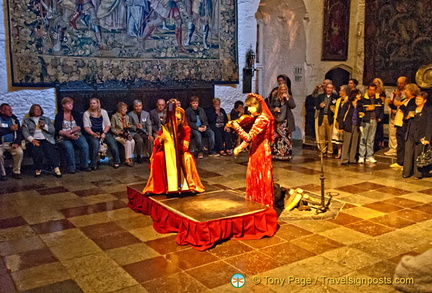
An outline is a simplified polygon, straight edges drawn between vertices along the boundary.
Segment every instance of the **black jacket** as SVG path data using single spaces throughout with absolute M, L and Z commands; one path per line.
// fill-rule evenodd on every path
M 187 108 L 185 112 L 187 120 L 189 125 L 192 130 L 198 130 L 197 122 L 197 118 L 195 113 L 193 109 L 190 107 L 188 108 Z M 209 126 L 208 120 L 206 115 L 204 109 L 200 107 L 198 107 L 199 115 L 201 123 L 201 126 Z
M 285 121 L 283 120 L 287 120 L 288 124 L 288 127 L 291 132 L 295 132 L 295 123 L 294 116 L 291 109 L 294 109 L 296 106 L 295 102 L 292 96 L 290 96 L 290 98 L 282 105 L 278 98 L 274 97 L 270 102 L 270 108 L 275 117 L 275 121 L 279 123 Z M 275 115 L 274 110 L 276 107 L 280 108 L 280 115 Z
M 338 115 L 337 120 L 339 124 L 339 129 L 341 129 L 347 132 L 352 132 L 352 127 L 355 126 L 359 126 L 360 124 L 361 119 L 359 117 L 360 107 L 361 106 L 357 105 L 358 112 L 357 110 L 357 120 L 358 124 L 357 125 L 353 125 L 352 120 L 352 118 L 354 114 L 354 109 L 355 109 L 352 103 L 348 102 L 344 104 L 340 110 Z
M 318 126 L 321 126 L 323 121 L 324 113 L 324 109 L 320 107 L 320 104 L 325 101 L 326 94 L 321 94 L 316 98 L 315 105 L 316 109 L 319 110 L 318 119 Z M 332 125 L 334 121 L 334 112 L 330 110 L 330 106 L 335 106 L 338 97 L 336 94 L 332 93 L 330 97 L 330 103 L 328 113 L 327 112 L 328 117 L 328 121 L 330 125 Z
M 54 128 L 55 126 L 55 137 L 59 136 L 59 131 L 63 129 L 63 126 L 64 114 L 63 110 L 60 110 L 55 117 Z M 76 111 L 72 110 L 72 112 L 71 113 L 78 126 L 81 128 L 81 133 L 84 129 L 83 120 L 83 115 L 80 113 Z
M 215 109 L 212 107 L 210 107 L 205 110 L 205 111 L 208 121 L 209 126 L 214 127 L 215 127 L 216 123 L 217 115 Z M 225 126 L 228 121 L 228 117 L 224 109 L 222 107 L 220 110 L 223 115 L 224 119 L 224 124 Z
M 405 139 L 409 137 L 415 141 L 413 142 L 420 143 L 421 138 L 425 138 L 425 140 L 430 142 L 432 138 L 432 108 L 425 105 L 422 112 L 418 113 L 412 118 L 408 119 L 406 136 Z
M 0 127 L 0 145 L 3 141 L 3 136 L 7 134 L 13 133 L 14 137 L 14 139 L 12 143 L 15 144 L 21 145 L 21 142 L 23 139 L 21 128 L 19 121 L 15 115 L 13 115 L 9 118 L 11 118 L 13 123 L 18 125 L 18 129 L 14 131 L 13 131 L 8 127 L 1 127 L 1 124 Z M 9 117 L 3 117 L 7 119 Z
M 364 122 L 369 123 L 371 119 L 371 113 L 374 112 L 377 120 L 380 118 L 381 122 L 384 117 L 384 111 L 382 101 L 378 94 L 376 94 L 374 98 L 370 98 L 366 93 L 362 98 L 360 102 L 362 106 L 362 112 L 364 113 L 364 117 L 362 119 Z M 375 104 L 375 109 L 371 111 L 366 111 L 366 108 L 371 105 Z

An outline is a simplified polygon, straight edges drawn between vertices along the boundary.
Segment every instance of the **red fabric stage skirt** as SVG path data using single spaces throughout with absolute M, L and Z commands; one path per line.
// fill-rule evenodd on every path
M 266 236 L 271 237 L 276 233 L 278 225 L 278 218 L 274 208 L 268 208 L 255 212 L 227 218 L 223 218 L 204 222 L 198 222 L 185 217 L 167 209 L 156 201 L 137 190 L 128 186 L 127 189 L 129 201 L 128 206 L 135 211 L 151 216 L 154 222 L 153 227 L 160 234 L 178 232 L 176 240 L 177 244 L 182 245 L 189 245 L 198 250 L 203 251 L 212 247 L 223 240 L 234 239 L 240 240 L 255 239 L 259 239 Z

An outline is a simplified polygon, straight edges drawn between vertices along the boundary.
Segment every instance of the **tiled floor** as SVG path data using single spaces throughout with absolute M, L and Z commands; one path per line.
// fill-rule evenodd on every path
M 401 171 L 389 168 L 387 163 L 341 166 L 337 159 L 325 159 L 326 191 L 340 193 L 335 199 L 345 203 L 342 210 L 335 219 L 316 220 L 306 219 L 280 222 L 280 228 L 274 237 L 258 240 L 238 241 L 230 240 L 204 252 L 197 251 L 187 246 L 177 246 L 174 234 L 162 235 L 154 232 L 149 216 L 135 213 L 127 208 L 126 185 L 132 183 L 144 183 L 149 173 L 147 165 L 137 165 L 133 168 L 124 167 L 116 170 L 104 165 L 96 172 L 67 175 L 60 179 L 45 174 L 40 178 L 33 178 L 29 170 L 22 181 L 11 179 L 0 184 L 0 292 L 120 292 L 124 293 L 159 292 L 396 292 L 391 285 L 358 286 L 341 284 L 338 280 L 391 277 L 397 263 L 403 254 L 416 255 L 432 247 L 432 179 L 415 180 L 401 178 Z M 320 192 L 320 162 L 316 151 L 297 149 L 292 163 L 274 162 L 275 181 L 285 187 L 300 187 L 310 192 Z M 247 155 L 243 154 L 235 161 L 231 157 L 205 158 L 196 163 L 207 190 L 233 189 L 244 192 Z M 233 288 L 229 280 L 236 272 L 246 275 L 246 285 L 240 289 Z

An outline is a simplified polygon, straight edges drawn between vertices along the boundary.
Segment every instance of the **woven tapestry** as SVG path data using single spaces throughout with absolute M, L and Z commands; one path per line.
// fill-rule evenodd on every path
M 365 23 L 365 59 L 364 82 L 369 83 L 376 77 L 381 78 L 385 84 L 395 84 L 398 77 L 403 75 L 408 77 L 411 82 L 414 82 L 415 73 L 419 67 L 432 62 L 432 1 L 428 0 L 366 0 Z
M 73 81 L 83 81 L 90 84 L 114 81 L 129 83 L 146 81 L 156 83 L 202 81 L 218 83 L 238 83 L 238 66 L 236 33 L 237 29 L 236 2 L 232 0 L 183 0 L 179 1 L 165 0 L 7 0 L 10 58 L 12 82 L 13 86 L 46 86 Z

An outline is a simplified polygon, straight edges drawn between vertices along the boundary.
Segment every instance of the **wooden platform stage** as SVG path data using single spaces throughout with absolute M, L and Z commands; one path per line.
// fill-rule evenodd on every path
M 145 186 L 136 184 L 127 186 L 129 202 L 128 206 L 135 211 L 150 215 L 153 220 L 153 227 L 159 233 L 178 233 L 176 240 L 179 245 L 189 245 L 202 251 L 212 247 L 218 243 L 231 239 L 259 239 L 263 237 L 271 237 L 276 233 L 278 219 L 275 210 L 264 205 L 244 199 L 244 194 L 229 190 L 222 190 L 193 195 L 189 194 L 181 195 L 143 195 L 141 192 Z

